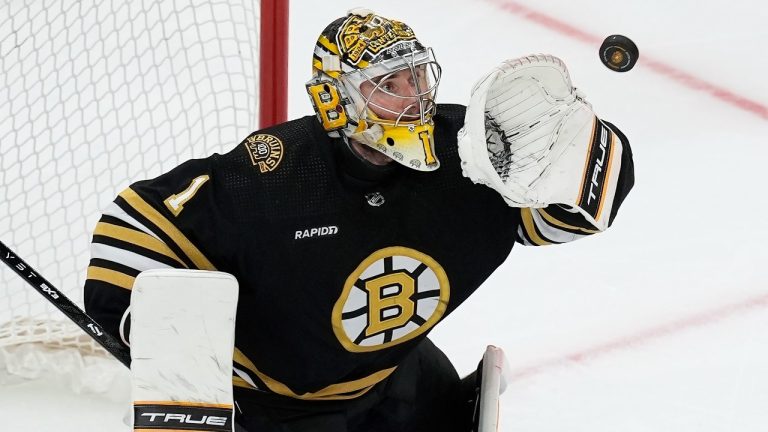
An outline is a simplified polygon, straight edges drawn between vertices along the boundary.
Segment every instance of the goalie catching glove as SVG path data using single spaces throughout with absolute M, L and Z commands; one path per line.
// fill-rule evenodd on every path
M 458 132 L 459 149 L 464 175 L 499 192 L 510 206 L 541 208 L 557 204 L 570 211 L 579 213 L 599 230 L 607 229 L 620 169 L 622 145 L 616 134 L 595 116 L 591 106 L 572 85 L 567 69 L 560 59 L 547 55 L 532 55 L 504 62 L 475 84 L 466 114 L 464 127 Z

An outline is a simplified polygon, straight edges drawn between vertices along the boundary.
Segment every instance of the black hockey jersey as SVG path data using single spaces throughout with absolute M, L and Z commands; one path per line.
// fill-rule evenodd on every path
M 234 386 L 257 388 L 301 399 L 341 399 L 359 396 L 392 373 L 402 358 L 440 321 L 466 300 L 507 257 L 515 242 L 534 244 L 564 243 L 596 231 L 576 215 L 553 206 L 540 210 L 510 208 L 496 192 L 462 177 L 455 136 L 463 121 L 464 106 L 440 104 L 435 120 L 435 148 L 442 167 L 431 173 L 400 168 L 381 182 L 361 182 L 346 176 L 334 152 L 335 145 L 314 117 L 306 117 L 251 134 L 227 154 L 189 161 L 155 179 L 138 182 L 123 191 L 104 214 L 94 231 L 91 260 L 85 290 L 87 312 L 114 334 L 125 338 L 124 320 L 134 278 L 142 270 L 167 267 L 216 270 L 232 273 L 240 283 L 236 333 Z M 614 198 L 614 213 L 633 184 L 633 168 L 627 140 L 621 135 L 624 147 L 619 182 Z

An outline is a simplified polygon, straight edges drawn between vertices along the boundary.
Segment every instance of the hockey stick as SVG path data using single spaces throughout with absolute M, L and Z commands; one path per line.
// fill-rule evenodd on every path
M 1 241 L 0 242 L 0 259 L 63 313 L 126 367 L 130 368 L 131 360 L 129 350 L 115 338 L 103 330 L 101 326 L 49 282 L 41 276 Z

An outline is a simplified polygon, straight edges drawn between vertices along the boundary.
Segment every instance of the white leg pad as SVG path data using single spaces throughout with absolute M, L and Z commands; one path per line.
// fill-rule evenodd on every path
M 130 334 L 134 431 L 155 429 L 174 430 L 225 431 L 233 431 L 232 358 L 234 347 L 234 330 L 239 286 L 234 276 L 222 272 L 170 269 L 143 271 L 135 280 L 131 298 L 131 327 Z

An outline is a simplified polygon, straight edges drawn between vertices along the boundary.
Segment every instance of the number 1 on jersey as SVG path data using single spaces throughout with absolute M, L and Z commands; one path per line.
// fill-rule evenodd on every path
M 207 174 L 194 178 L 189 186 L 183 191 L 177 194 L 172 195 L 165 200 L 164 202 L 167 208 L 177 217 L 183 209 L 183 205 L 195 196 L 195 195 L 199 190 L 210 178 Z

